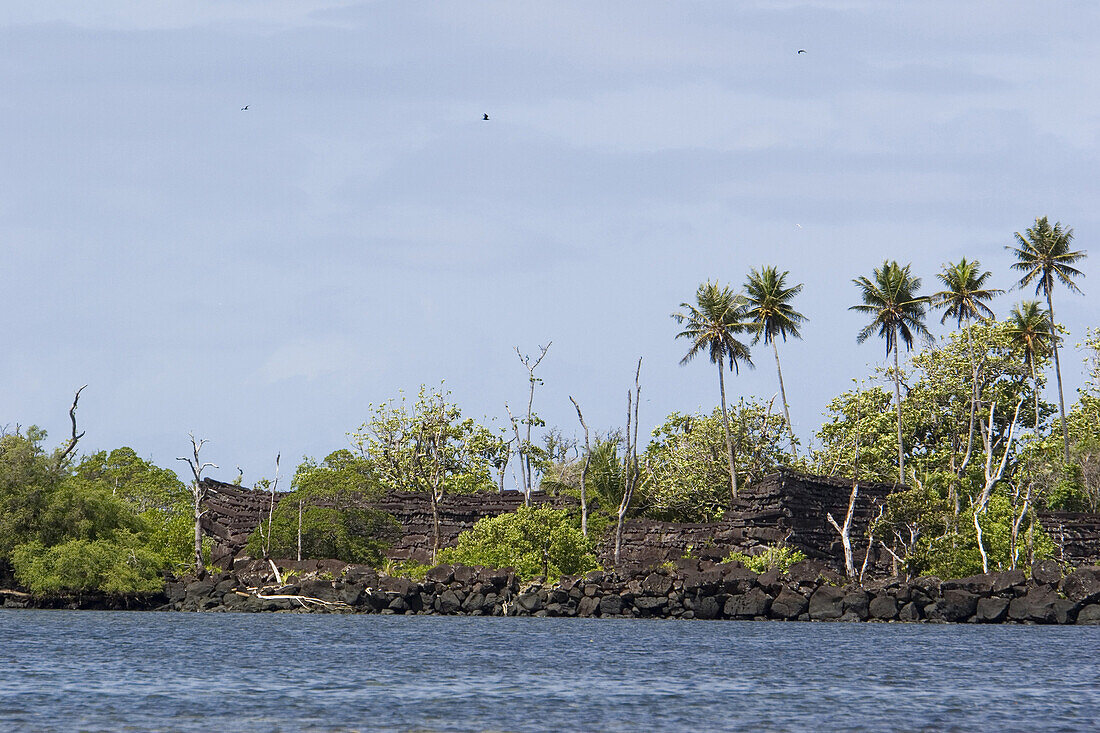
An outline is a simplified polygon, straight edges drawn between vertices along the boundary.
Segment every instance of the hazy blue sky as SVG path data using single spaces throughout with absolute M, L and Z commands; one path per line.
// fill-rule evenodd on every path
M 577 396 L 593 428 L 620 424 L 634 361 L 642 355 L 643 428 L 673 412 L 717 404 L 716 370 L 704 361 L 684 367 L 670 314 L 708 278 L 739 286 L 750 267 L 775 263 L 804 284 L 805 341 L 781 345 L 796 430 L 809 438 L 828 400 L 884 361 L 882 342 L 854 343 L 863 318 L 847 310 L 858 298 L 851 280 L 891 257 L 911 263 L 929 286 L 946 260 L 979 258 L 1006 288 L 1012 284 L 1005 244 L 1042 214 L 1075 227 L 1079 247 L 1090 251 L 1084 297 L 1057 292 L 1056 315 L 1078 341 L 1087 325 L 1100 325 L 1094 293 L 1100 212 L 1100 6 L 1093 2 L 617 2 L 221 0 L 40 1 L 0 7 L 0 283 L 5 305 L 0 323 L 0 424 L 42 424 L 55 445 L 67 431 L 72 390 L 88 382 L 79 413 L 87 451 L 126 444 L 166 466 L 186 452 L 188 430 L 211 440 L 206 456 L 228 481 L 243 466 L 247 484 L 272 473 L 274 454 L 320 456 L 343 445 L 374 403 L 443 378 L 467 413 L 499 418 L 525 399 L 526 373 L 511 350 L 552 342 L 535 408 L 549 423 L 575 430 L 569 395 Z M 769 399 L 777 389 L 771 354 L 757 348 L 758 368 L 731 381 L 730 392 Z M 1068 349 L 1064 361 L 1068 396 L 1083 381 L 1079 354 Z M 995 304 L 1002 315 L 1023 295 L 1013 291 Z

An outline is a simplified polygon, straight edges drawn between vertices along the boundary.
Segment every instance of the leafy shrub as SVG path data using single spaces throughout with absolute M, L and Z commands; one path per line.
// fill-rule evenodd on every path
M 761 573 L 774 569 L 784 572 L 796 563 L 806 559 L 805 554 L 798 550 L 782 546 L 768 547 L 764 553 L 752 556 L 739 552 L 731 552 L 722 562 L 740 562 L 743 566 L 756 573 Z
M 427 564 L 420 563 L 414 560 L 407 560 L 405 561 L 387 561 L 383 567 L 383 571 L 388 575 L 392 577 L 403 577 L 415 581 L 422 581 L 432 566 Z
M 590 542 L 582 535 L 575 521 L 566 510 L 556 510 L 544 505 L 536 507 L 521 507 L 514 512 L 479 520 L 472 529 L 459 535 L 457 546 L 441 551 L 439 559 L 443 562 L 480 565 L 497 568 L 513 567 L 519 577 L 526 579 L 541 576 L 551 577 L 585 572 L 597 568 L 597 563 Z
M 116 595 L 157 592 L 164 586 L 160 571 L 164 558 L 140 544 L 134 536 L 119 541 L 79 539 L 48 547 L 37 541 L 17 546 L 12 555 L 12 563 L 18 580 L 36 594 L 64 592 L 84 592 L 97 590 Z

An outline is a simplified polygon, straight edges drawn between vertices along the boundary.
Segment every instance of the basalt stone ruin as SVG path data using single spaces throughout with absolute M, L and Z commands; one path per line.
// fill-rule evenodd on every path
M 202 611 L 360 613 L 388 615 L 434 615 L 735 620 L 925 622 L 1048 624 L 1100 624 L 1100 566 L 1081 567 L 1063 576 L 1059 563 L 1041 560 L 1031 568 L 1030 578 L 1019 570 L 948 580 L 925 576 L 908 581 L 890 577 L 861 585 L 850 584 L 822 563 L 810 560 L 795 564 L 787 572 L 771 571 L 759 575 L 736 563 L 684 560 L 667 567 L 629 576 L 600 571 L 549 581 L 521 582 L 511 570 L 443 565 L 434 568 L 420 581 L 385 576 L 368 567 L 321 561 L 288 562 L 277 579 L 270 563 L 250 559 L 219 575 L 169 584 L 158 610 Z

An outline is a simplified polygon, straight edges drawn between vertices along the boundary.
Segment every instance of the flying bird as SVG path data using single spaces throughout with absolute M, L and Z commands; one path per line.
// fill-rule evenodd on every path
M 490 119 L 488 114 L 486 113 L 484 114 L 483 115 L 483 121 L 487 121 Z
M 805 49 L 799 49 L 797 53 L 798 54 L 803 54 L 807 53 Z
M 246 111 L 249 109 L 249 105 L 245 105 L 245 106 L 241 108 L 241 111 Z

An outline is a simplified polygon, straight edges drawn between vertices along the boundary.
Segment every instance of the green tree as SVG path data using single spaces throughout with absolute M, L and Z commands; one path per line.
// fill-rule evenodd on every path
M 718 368 L 722 412 L 726 443 L 731 492 L 732 498 L 736 500 L 738 489 L 736 470 L 736 458 L 731 438 L 724 382 L 724 367 L 727 360 L 731 370 L 738 373 L 740 361 L 752 366 L 751 354 L 748 346 L 737 339 L 736 335 L 747 330 L 747 300 L 742 296 L 734 293 L 731 289 L 707 282 L 699 286 L 696 295 L 696 304 L 681 303 L 682 312 L 671 314 L 674 320 L 685 327 L 675 338 L 689 338 L 692 346 L 680 362 L 683 366 L 692 360 L 700 353 L 706 351 L 710 359 Z
M 923 336 L 930 340 L 930 334 L 924 323 L 927 299 L 916 294 L 921 285 L 921 279 L 910 275 L 910 265 L 902 267 L 895 261 L 884 261 L 883 266 L 874 269 L 872 278 L 860 277 L 852 281 L 860 290 L 862 302 L 849 309 L 874 316 L 871 323 L 859 332 L 856 340 L 861 344 L 877 331 L 885 342 L 887 356 L 894 353 L 894 373 L 898 442 L 898 480 L 904 482 L 904 446 L 901 411 L 900 370 L 898 355 L 898 337 L 906 346 L 907 351 L 911 350 L 915 336 Z
M 770 343 L 773 348 L 784 414 L 793 442 L 794 436 L 775 337 L 781 337 L 785 343 L 788 336 L 801 340 L 800 327 L 807 318 L 792 307 L 791 300 L 802 291 L 803 284 L 786 287 L 787 270 L 780 274 L 775 266 L 764 266 L 760 270 L 752 269 L 745 284 L 748 310 L 746 314 L 754 335 L 753 345 L 762 339 L 765 345 Z
M 479 520 L 472 529 L 459 535 L 456 546 L 442 551 L 438 558 L 444 562 L 486 566 L 495 568 L 512 567 L 520 578 L 528 579 L 540 576 L 549 578 L 583 573 L 598 567 L 590 543 L 583 535 L 568 511 L 553 509 L 545 505 L 535 507 L 521 506 L 516 511 Z
M 644 453 L 645 477 L 639 491 L 643 515 L 651 518 L 672 521 L 703 522 L 719 520 L 730 507 L 723 439 L 723 425 L 721 411 L 717 407 L 710 415 L 671 413 L 662 424 L 654 430 L 652 440 Z M 781 416 L 773 413 L 770 405 L 743 400 L 730 412 L 731 432 L 735 452 L 743 458 L 738 465 L 739 477 L 753 483 L 794 461 L 794 447 L 788 427 Z
M 332 453 L 319 464 L 308 458 L 300 464 L 292 481 L 293 490 L 280 498 L 272 514 L 270 543 L 265 542 L 263 522 L 250 536 L 246 551 L 255 556 L 261 555 L 266 544 L 272 557 L 307 559 L 334 559 L 377 566 L 382 563 L 385 551 L 400 534 L 400 526 L 392 515 L 370 505 L 384 494 L 369 461 L 345 449 Z
M 945 265 L 937 277 L 945 288 L 932 296 L 932 306 L 944 309 L 941 325 L 951 318 L 955 319 L 959 330 L 963 329 L 964 321 L 968 327 L 976 319 L 994 317 L 993 311 L 984 303 L 1004 291 L 985 287 L 986 282 L 992 273 L 988 271 L 982 272 L 979 260 L 969 261 L 963 258 L 957 263 Z M 977 366 L 970 337 L 971 331 L 967 330 L 972 386 L 968 424 L 967 455 L 971 452 L 973 447 L 978 397 Z
M 490 472 L 503 443 L 499 437 L 470 418 L 464 418 L 459 407 L 448 401 L 449 393 L 422 386 L 416 401 L 411 407 L 404 398 L 377 406 L 368 420 L 350 437 L 360 456 L 367 460 L 379 485 L 385 489 L 426 492 L 433 512 L 433 547 L 436 554 L 440 549 L 439 504 L 445 494 L 492 491 L 497 487 Z
M 861 480 L 887 482 L 896 476 L 895 461 L 897 450 L 896 424 L 889 411 L 891 396 L 882 387 L 849 390 L 831 401 L 825 411 L 825 421 L 816 433 L 814 442 L 817 447 L 811 453 L 811 465 L 816 473 L 828 476 L 845 475 L 854 476 L 857 466 Z
M 1042 294 L 1046 297 L 1051 324 L 1051 341 L 1054 356 L 1059 398 L 1059 405 L 1064 447 L 1064 460 L 1069 463 L 1069 443 L 1058 347 L 1058 337 L 1055 330 L 1052 297 L 1056 279 L 1072 292 L 1081 292 L 1074 281 L 1074 277 L 1083 277 L 1083 273 L 1072 266 L 1086 257 L 1085 251 L 1072 251 L 1070 247 L 1073 237 L 1073 230 L 1056 222 L 1052 227 L 1046 216 L 1035 219 L 1035 224 L 1023 233 L 1015 232 L 1016 246 L 1006 246 L 1018 260 L 1011 267 L 1023 273 L 1019 282 L 1021 288 L 1036 282 L 1035 295 Z

